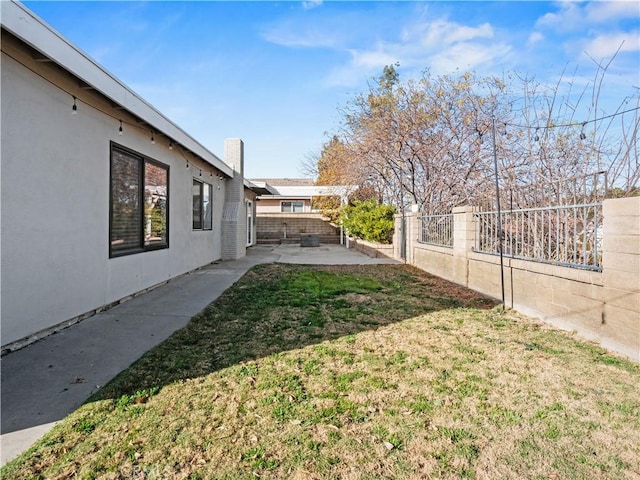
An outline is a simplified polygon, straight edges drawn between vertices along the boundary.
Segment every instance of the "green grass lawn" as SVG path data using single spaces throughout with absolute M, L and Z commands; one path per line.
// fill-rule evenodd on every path
M 95 479 L 244 479 L 267 478 L 302 479 L 421 479 L 444 478 L 514 479 L 640 479 L 640 368 L 635 364 L 513 312 L 501 313 L 492 300 L 407 266 L 320 266 L 274 265 L 257 266 L 190 323 L 122 373 L 25 453 L 0 471 L 4 479 Z

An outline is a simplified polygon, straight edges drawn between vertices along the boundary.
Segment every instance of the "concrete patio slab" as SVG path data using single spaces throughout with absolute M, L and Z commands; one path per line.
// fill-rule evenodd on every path
M 279 245 L 274 248 L 273 252 L 279 256 L 278 263 L 332 265 L 357 264 L 394 264 L 401 263 L 396 260 L 389 258 L 373 258 L 355 250 L 346 248 L 339 245 L 321 245 L 317 247 L 306 247 L 302 248 L 295 245 Z

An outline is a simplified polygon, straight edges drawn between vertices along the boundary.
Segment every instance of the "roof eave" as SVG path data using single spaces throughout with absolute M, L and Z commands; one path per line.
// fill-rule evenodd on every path
M 6 30 L 99 92 L 115 104 L 141 119 L 156 131 L 174 140 L 228 176 L 233 177 L 233 169 L 156 109 L 87 55 L 67 40 L 18 1 L 0 1 L 1 12 L 0 16 L 2 28 Z

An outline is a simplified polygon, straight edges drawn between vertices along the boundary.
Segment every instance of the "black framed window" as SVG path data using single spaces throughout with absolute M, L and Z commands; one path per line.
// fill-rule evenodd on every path
M 304 211 L 304 203 L 301 201 L 281 201 L 281 213 L 298 213 Z
M 213 190 L 212 185 L 198 180 L 194 178 L 192 185 L 192 203 L 193 207 L 192 226 L 193 230 L 212 230 L 212 204 Z
M 109 255 L 113 257 L 169 247 L 169 227 L 168 217 L 169 207 L 169 167 L 119 145 L 111 143 L 110 182 L 110 238 Z

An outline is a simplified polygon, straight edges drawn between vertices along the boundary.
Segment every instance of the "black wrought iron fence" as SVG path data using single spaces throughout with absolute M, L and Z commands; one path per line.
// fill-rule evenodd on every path
M 473 213 L 479 223 L 474 251 L 492 254 L 500 254 L 500 234 L 502 238 L 502 247 L 504 256 L 598 271 L 602 271 L 602 203 L 590 203 L 588 204 L 520 209 L 501 212 L 502 233 L 498 227 L 498 213 L 494 211 Z
M 428 244 L 447 247 L 453 247 L 453 214 L 443 214 L 439 215 L 418 216 L 419 226 L 419 235 L 418 242 Z

